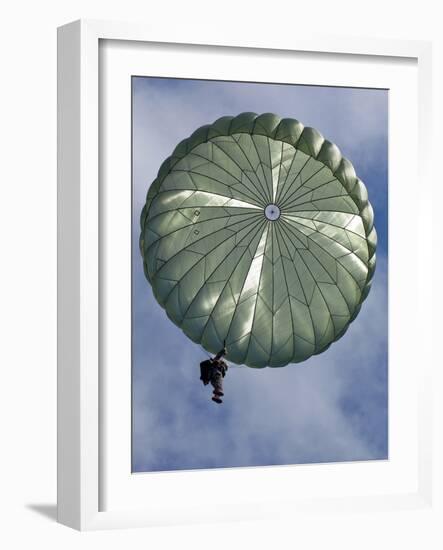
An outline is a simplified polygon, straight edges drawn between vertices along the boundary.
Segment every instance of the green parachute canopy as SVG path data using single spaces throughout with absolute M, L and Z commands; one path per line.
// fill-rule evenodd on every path
M 146 203 L 142 211 L 140 245 L 146 276 L 157 300 L 169 317 L 191 339 L 213 353 L 218 352 L 226 339 L 229 361 L 253 367 L 278 367 L 302 361 L 323 351 L 343 335 L 360 310 L 363 300 L 367 297 L 375 267 L 376 232 L 373 226 L 373 213 L 364 184 L 358 179 L 351 163 L 341 155 L 339 149 L 313 128 L 305 127 L 298 121 L 269 114 L 243 113 L 235 117 L 227 116 L 197 130 L 188 138 L 178 144 L 170 157 L 165 160 L 148 192 Z

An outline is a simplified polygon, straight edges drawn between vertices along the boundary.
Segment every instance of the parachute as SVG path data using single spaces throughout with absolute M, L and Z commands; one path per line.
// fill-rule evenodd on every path
M 170 318 L 192 340 L 215 354 L 226 340 L 228 361 L 256 368 L 280 367 L 299 362 L 324 351 L 344 334 L 369 293 L 375 268 L 377 239 L 372 210 L 365 185 L 356 175 L 351 162 L 342 156 L 337 146 L 323 138 L 319 132 L 295 120 L 271 114 L 240 113 L 237 117 L 226 116 L 198 129 L 188 138 L 178 144 L 170 157 L 165 160 L 149 190 L 141 215 L 140 247 L 145 274 L 152 287 L 156 299 Z

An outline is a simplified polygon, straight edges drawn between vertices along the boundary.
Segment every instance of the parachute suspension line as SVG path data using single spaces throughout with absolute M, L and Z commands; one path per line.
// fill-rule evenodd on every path
M 204 353 L 205 353 L 210 360 L 212 357 L 203 347 L 200 343 L 199 346 L 203 352 Z
M 248 368 L 244 365 L 240 365 L 234 364 L 228 361 L 227 362 L 230 370 L 232 368 L 239 369 L 243 369 Z M 207 352 L 200 343 L 199 346 L 203 352 L 203 353 L 207 355 L 208 359 L 212 359 L 212 355 Z

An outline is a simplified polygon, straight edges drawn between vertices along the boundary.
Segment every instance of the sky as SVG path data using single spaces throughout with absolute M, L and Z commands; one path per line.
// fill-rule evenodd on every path
M 388 94 L 387 90 L 133 77 L 133 135 L 132 320 L 133 404 L 132 471 L 142 472 L 374 460 L 388 459 Z M 210 389 L 199 381 L 199 364 L 206 356 L 202 349 L 191 341 L 168 318 L 156 301 L 144 275 L 138 242 L 140 232 L 139 217 L 148 189 L 164 159 L 171 154 L 176 144 L 202 125 L 211 123 L 221 116 L 238 114 L 246 111 L 260 113 L 272 112 L 284 117 L 295 118 L 321 132 L 325 138 L 335 143 L 354 166 L 357 174 L 366 185 L 373 208 L 378 236 L 377 267 L 371 291 L 358 316 L 344 336 L 323 353 L 301 363 L 275 369 L 256 369 L 232 366 L 224 380 L 225 396 L 223 406 L 212 403 Z

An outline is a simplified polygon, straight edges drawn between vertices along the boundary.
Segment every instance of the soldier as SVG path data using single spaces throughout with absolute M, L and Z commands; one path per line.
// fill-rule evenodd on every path
M 221 358 L 227 354 L 225 343 L 223 349 L 218 352 L 215 357 L 201 363 L 201 379 L 205 385 L 210 382 L 214 389 L 212 399 L 216 403 L 220 404 L 224 401 L 220 398 L 224 396 L 223 387 L 223 379 L 225 376 L 228 369 L 228 364 Z

